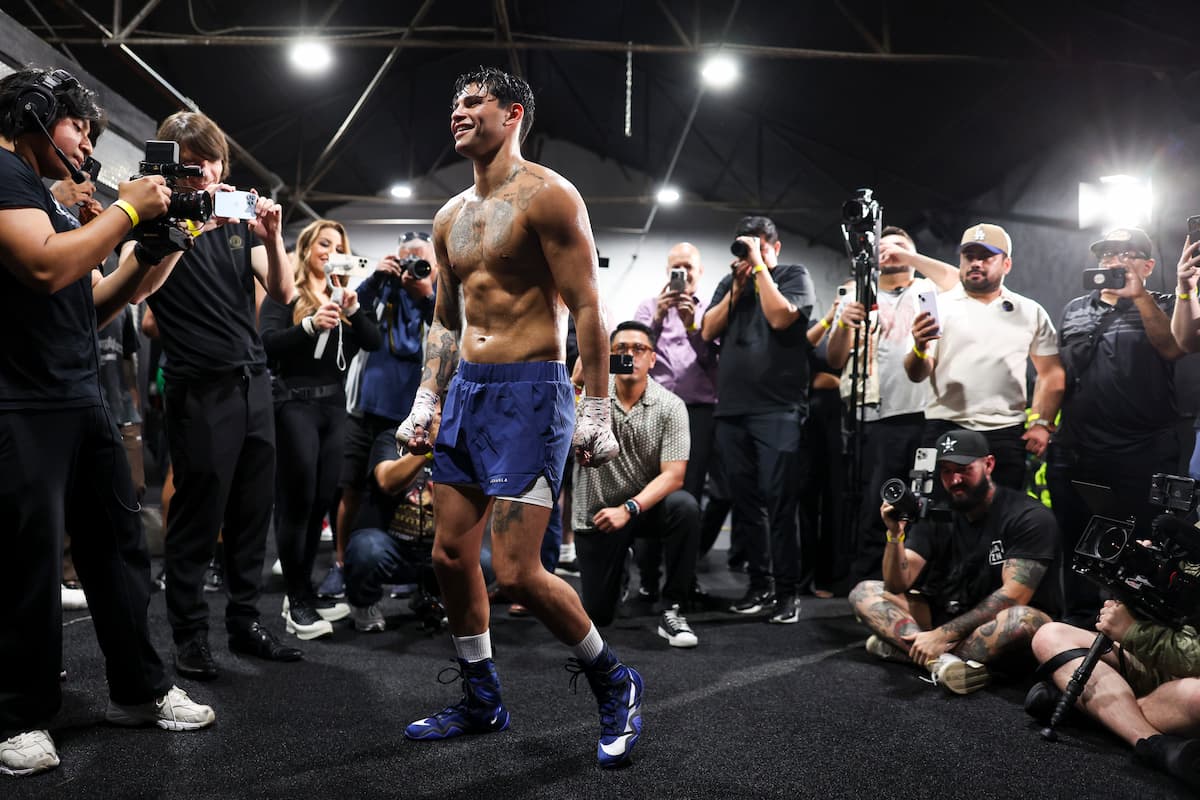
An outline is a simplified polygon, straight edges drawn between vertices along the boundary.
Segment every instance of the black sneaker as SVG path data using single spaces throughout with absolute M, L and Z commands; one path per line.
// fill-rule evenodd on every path
M 799 622 L 801 607 L 800 598 L 795 595 L 788 595 L 778 599 L 770 616 L 767 621 L 774 624 L 793 624 Z
M 747 591 L 744 597 L 730 606 L 729 610 L 733 613 L 745 615 L 757 615 L 771 608 L 775 598 L 774 590 L 767 588 L 762 589 L 751 587 Z
M 152 579 L 151 586 L 151 591 L 154 592 L 165 591 L 166 587 L 166 569 L 164 564 L 158 572 L 156 576 Z
M 201 634 L 176 646 L 175 667 L 177 672 L 182 676 L 198 680 L 212 680 L 218 677 L 219 671 L 210 651 L 207 638 Z
M 306 641 L 332 634 L 333 630 L 332 624 L 321 616 L 315 608 L 303 601 L 290 602 L 285 596 L 283 610 L 286 632 Z
M 1200 739 L 1190 739 L 1167 734 L 1160 734 L 1138 740 L 1134 747 L 1135 760 L 1158 769 L 1184 782 L 1194 791 L 1200 791 Z

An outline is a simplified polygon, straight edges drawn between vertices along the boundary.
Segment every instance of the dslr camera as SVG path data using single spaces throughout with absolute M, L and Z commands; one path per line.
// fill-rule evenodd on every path
M 862 233 L 874 233 L 881 227 L 882 215 L 882 207 L 873 197 L 873 192 L 869 187 L 856 190 L 854 197 L 843 204 L 842 209 L 842 224 L 850 230 Z
M 918 448 L 915 454 L 914 463 L 907 482 L 901 478 L 894 477 L 885 481 L 880 490 L 881 500 L 893 507 L 893 514 L 898 520 L 910 523 L 927 517 L 934 510 L 932 503 L 933 483 L 937 470 L 937 458 L 938 452 L 936 448 Z
M 1150 540 L 1144 543 L 1135 537 L 1135 519 L 1115 519 L 1097 515 L 1092 517 L 1076 548 L 1072 569 L 1108 591 L 1140 617 L 1176 629 L 1195 620 L 1200 599 L 1200 532 L 1190 522 L 1198 500 L 1194 479 L 1158 473 L 1152 476 L 1149 503 L 1162 511 L 1152 522 Z M 1106 487 L 1090 487 L 1096 492 Z
M 173 141 L 146 141 L 144 159 L 140 162 L 138 174 L 133 179 L 151 175 L 162 175 L 171 191 L 170 201 L 166 214 L 144 222 L 135 229 L 133 238 L 138 244 L 139 256 L 149 263 L 156 263 L 170 253 L 189 250 L 193 245 L 193 236 L 179 226 L 186 221 L 203 223 L 213 215 L 212 195 L 202 190 L 180 190 L 175 188 L 179 178 L 203 176 L 200 166 L 190 166 L 179 163 L 179 144 Z
M 415 279 L 420 280 L 426 278 L 431 274 L 432 270 L 431 264 L 426 260 L 415 254 L 410 254 L 398 260 L 402 270 L 409 273 Z

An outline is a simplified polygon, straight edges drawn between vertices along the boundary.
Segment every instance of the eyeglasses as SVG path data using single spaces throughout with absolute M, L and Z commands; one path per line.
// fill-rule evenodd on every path
M 426 232 L 414 232 L 410 231 L 402 234 L 399 240 L 401 244 L 409 242 L 418 239 L 427 242 L 431 240 L 430 234 Z
M 1101 263 L 1110 259 L 1115 259 L 1122 263 L 1127 263 L 1136 260 L 1143 259 L 1148 259 L 1150 255 L 1137 251 L 1128 250 L 1120 252 L 1108 251 L 1104 251 L 1097 254 L 1098 260 Z
M 611 350 L 613 354 L 620 355 L 633 354 L 641 356 L 654 350 L 650 345 L 639 343 L 622 343 L 613 345 Z

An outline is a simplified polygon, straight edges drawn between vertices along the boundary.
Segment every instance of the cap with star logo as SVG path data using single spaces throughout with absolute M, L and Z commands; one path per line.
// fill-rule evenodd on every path
M 986 438 L 982 433 L 961 429 L 956 429 L 948 432 L 939 437 L 936 443 L 939 461 L 948 461 L 960 465 L 967 465 L 980 458 L 986 457 L 991 451 Z

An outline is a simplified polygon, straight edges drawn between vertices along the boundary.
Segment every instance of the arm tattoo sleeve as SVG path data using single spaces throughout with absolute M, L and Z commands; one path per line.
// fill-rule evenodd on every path
M 942 625 L 942 629 L 950 635 L 953 640 L 960 641 L 977 628 L 994 619 L 1003 610 L 1013 606 L 1017 603 L 1005 594 L 1002 588 L 996 590 L 985 598 L 974 608 Z
M 459 348 L 458 339 L 455 333 L 445 328 L 439 321 L 435 320 L 431 326 L 427 339 L 425 365 L 422 377 L 423 384 L 434 378 L 435 382 L 438 395 L 443 395 L 449 382 L 457 367 L 459 359 Z
M 1009 559 L 1005 562 L 1004 571 L 1004 576 L 1032 589 L 1037 589 L 1049 566 L 1042 562 L 1029 559 Z

